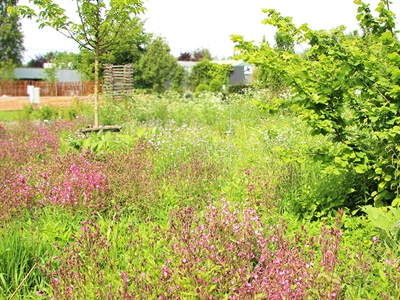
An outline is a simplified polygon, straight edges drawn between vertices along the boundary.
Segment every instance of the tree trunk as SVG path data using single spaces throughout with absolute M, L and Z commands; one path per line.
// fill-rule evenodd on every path
M 95 75 L 94 73 L 95 78 L 94 97 L 94 118 L 95 118 L 94 122 L 94 126 L 96 129 L 99 125 L 98 103 L 99 97 L 99 46 L 96 42 L 95 56 L 95 60 L 94 65 L 95 63 Z

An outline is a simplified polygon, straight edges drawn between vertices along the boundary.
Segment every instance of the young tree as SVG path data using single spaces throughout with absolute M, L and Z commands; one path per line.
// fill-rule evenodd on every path
M 152 38 L 152 34 L 146 33 L 144 30 L 144 21 L 137 17 L 127 21 L 121 26 L 112 30 L 117 30 L 121 32 L 106 51 L 104 53 L 100 59 L 104 64 L 120 64 L 118 65 L 137 63 L 145 52 L 145 47 L 150 43 Z
M 51 67 L 45 68 L 43 70 L 45 75 L 43 79 L 48 82 L 49 82 L 51 87 L 51 94 L 57 96 L 58 93 L 57 88 L 57 69 L 56 65 L 52 65 Z
M 99 57 L 99 65 L 110 64 L 119 65 L 132 64 L 134 73 L 136 74 L 140 73 L 138 67 L 140 58 L 145 52 L 146 47 L 149 43 L 152 35 L 144 31 L 144 22 L 137 17 L 135 17 L 129 20 L 120 27 L 111 29 L 121 31 L 117 38 Z M 80 57 L 77 69 L 83 75 L 85 79 L 94 79 L 94 67 L 93 69 L 94 61 L 94 53 L 84 49 L 80 53 Z M 99 71 L 99 76 L 102 77 L 102 69 L 100 66 Z
M 184 72 L 177 72 L 176 69 L 181 68 L 177 62 L 176 58 L 170 54 L 170 49 L 167 43 L 160 37 L 156 37 L 150 44 L 146 50 L 146 54 L 142 56 L 139 65 L 140 69 L 142 73 L 142 77 L 146 85 L 150 85 L 154 91 L 160 93 L 164 91 L 165 87 L 164 85 L 166 81 L 175 79 L 176 80 L 180 80 L 180 84 L 182 84 L 183 76 L 175 76 L 178 74 L 184 74 Z M 175 82 L 173 85 L 176 86 Z
M 50 26 L 65 36 L 72 39 L 78 43 L 81 49 L 85 49 L 94 54 L 94 77 L 95 81 L 94 122 L 95 127 L 99 127 L 98 114 L 99 84 L 99 57 L 110 48 L 114 41 L 118 39 L 122 31 L 118 30 L 133 18 L 145 10 L 142 0 L 114 0 L 107 2 L 100 0 L 75 0 L 76 6 L 76 16 L 70 18 L 64 8 L 53 0 L 28 0 L 40 11 L 37 14 L 34 9 L 27 6 L 19 6 L 14 10 L 28 18 L 36 17 L 40 28 Z M 66 6 L 71 3 L 65 4 L 66 0 L 62 2 Z M 79 20 L 77 23 L 74 17 Z

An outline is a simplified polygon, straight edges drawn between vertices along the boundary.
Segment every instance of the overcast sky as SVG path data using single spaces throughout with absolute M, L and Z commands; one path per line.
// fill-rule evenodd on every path
M 173 56 L 177 56 L 182 52 L 189 52 L 199 48 L 206 48 L 210 50 L 213 56 L 220 58 L 232 56 L 233 52 L 233 44 L 230 39 L 231 34 L 241 34 L 248 40 L 261 41 L 264 35 L 269 41 L 273 41 L 274 30 L 269 26 L 260 24 L 266 15 L 261 12 L 262 8 L 274 8 L 286 16 L 292 16 L 295 24 L 308 23 L 312 29 L 330 29 L 343 24 L 350 30 L 357 29 L 356 13 L 357 7 L 352 0 L 145 0 L 146 13 L 142 16 L 146 21 L 145 30 L 162 36 L 169 42 Z M 25 36 L 24 43 L 26 50 L 24 57 L 25 63 L 38 54 L 44 54 L 50 51 L 69 51 L 78 52 L 78 48 L 75 42 L 66 38 L 51 28 L 38 29 L 37 24 L 31 20 L 22 20 L 22 29 Z M 394 0 L 391 9 L 400 19 L 400 0 Z M 72 13 L 74 10 L 74 0 L 58 0 L 66 5 L 70 5 Z M 370 3 L 374 10 L 379 0 L 365 0 L 366 3 Z M 18 4 L 27 4 L 29 0 L 20 0 Z

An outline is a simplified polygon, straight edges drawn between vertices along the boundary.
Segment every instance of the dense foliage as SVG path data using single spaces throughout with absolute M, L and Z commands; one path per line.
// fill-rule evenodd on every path
M 18 16 L 10 15 L 7 8 L 17 5 L 18 0 L 4 0 L 0 2 L 0 63 L 9 62 L 15 65 L 20 65 L 22 61 L 22 57 L 24 49 L 23 42 L 23 35 L 21 29 L 21 25 Z M 2 65 L 0 64 L 0 68 Z
M 178 65 L 176 58 L 170 54 L 170 49 L 166 41 L 160 37 L 156 37 L 147 47 L 144 55 L 140 59 L 138 68 L 140 75 L 142 87 L 148 87 L 152 88 L 154 92 L 160 93 L 165 91 L 165 84 L 168 80 L 172 82 L 171 86 L 174 89 L 182 89 L 182 84 L 184 77 L 184 71 L 182 67 Z
M 139 17 L 135 17 L 121 24 L 116 24 L 112 30 L 121 32 L 106 50 L 100 55 L 99 60 L 100 69 L 99 70 L 99 75 L 102 79 L 104 64 L 112 64 L 116 65 L 133 64 L 134 74 L 141 74 L 140 73 L 139 66 L 139 62 L 146 50 L 146 46 L 151 42 L 151 34 L 144 32 L 144 22 Z M 94 53 L 84 49 L 80 51 L 79 58 L 79 62 L 77 66 L 78 71 L 82 74 L 85 79 L 90 80 L 94 80 Z M 135 82 L 141 82 L 141 78 L 137 75 L 136 75 Z
M 208 60 L 202 60 L 193 67 L 189 76 L 189 84 L 192 90 L 197 91 L 197 87 L 201 85 L 201 90 L 206 90 L 214 92 L 218 92 L 222 91 L 222 85 L 229 85 L 229 81 L 230 75 L 234 68 L 230 65 L 213 63 Z
M 357 18 L 363 31 L 362 37 L 344 33 L 344 26 L 327 31 L 311 29 L 305 24 L 297 28 L 292 22 L 290 17 L 284 17 L 272 9 L 264 9 L 268 16 L 263 22 L 275 26 L 282 35 L 290 35 L 297 44 L 308 44 L 310 48 L 302 55 L 285 51 L 278 51 L 266 44 L 256 46 L 239 36 L 232 36 L 243 59 L 260 66 L 266 66 L 281 77 L 290 90 L 290 100 L 284 101 L 285 105 L 300 114 L 313 129 L 313 134 L 326 136 L 333 144 L 324 144 L 308 150 L 325 165 L 325 174 L 347 174 L 356 178 L 349 190 L 347 206 L 354 208 L 371 200 L 378 206 L 389 204 L 396 206 L 400 204 L 398 166 L 398 143 L 400 136 L 399 126 L 400 56 L 400 42 L 396 36 L 394 14 L 387 8 L 386 1 L 380 1 L 377 7 L 377 18 L 372 14 L 368 5 L 358 1 L 354 2 L 359 5 Z
M 43 68 L 45 63 L 48 63 L 49 61 L 49 57 L 47 57 L 47 55 L 38 54 L 33 58 L 31 58 L 31 60 L 27 62 L 26 66 L 30 68 Z
M 14 68 L 21 64 L 24 49 L 23 42 L 23 35 L 21 29 L 21 25 L 17 16 L 10 15 L 8 12 L 8 8 L 16 5 L 18 0 L 5 0 L 0 2 L 0 82 L 14 79 Z M 0 96 L 3 95 L 0 83 Z

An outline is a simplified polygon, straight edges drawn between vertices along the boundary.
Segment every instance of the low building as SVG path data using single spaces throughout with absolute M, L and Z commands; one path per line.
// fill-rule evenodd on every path
M 48 75 L 46 73 L 44 68 L 15 68 L 14 73 L 15 79 L 19 80 L 35 82 L 36 81 L 45 81 L 48 79 Z M 76 70 L 62 69 L 58 69 L 56 72 L 57 81 L 62 82 L 77 82 L 81 81 L 81 77 L 78 71 Z
M 50 82 L 47 74 L 44 68 L 15 68 L 14 73 L 15 78 L 13 81 L 1 82 L 0 91 L 0 95 L 15 96 L 28 96 L 27 91 L 27 86 L 32 86 L 40 88 L 40 94 L 43 96 L 80 96 L 93 94 L 94 88 L 94 82 L 90 81 L 82 81 L 80 74 L 77 70 L 57 69 L 55 75 L 56 81 Z

